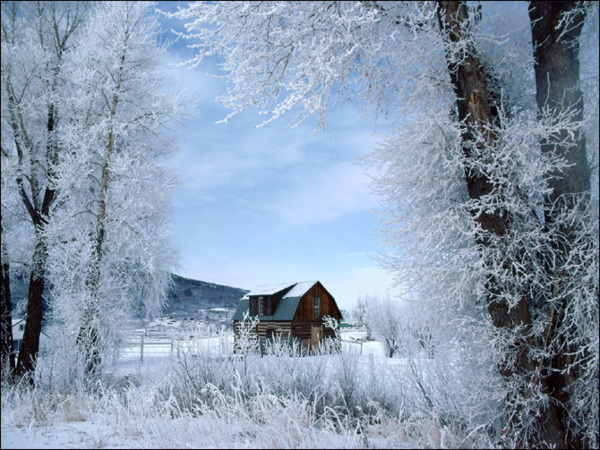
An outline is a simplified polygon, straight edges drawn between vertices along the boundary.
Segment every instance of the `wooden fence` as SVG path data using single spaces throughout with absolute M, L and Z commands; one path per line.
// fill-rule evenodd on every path
M 212 346 L 211 341 L 216 339 L 216 347 L 223 336 L 217 335 L 213 336 L 195 335 L 193 333 L 181 332 L 177 335 L 163 331 L 155 330 L 146 330 L 140 329 L 131 334 L 122 344 L 122 348 L 129 354 L 139 354 L 140 362 L 143 364 L 145 356 L 152 354 L 160 354 L 162 357 L 167 355 L 172 356 L 174 352 L 182 349 L 187 352 L 188 351 L 194 352 L 200 350 L 207 345 L 207 339 L 209 348 Z

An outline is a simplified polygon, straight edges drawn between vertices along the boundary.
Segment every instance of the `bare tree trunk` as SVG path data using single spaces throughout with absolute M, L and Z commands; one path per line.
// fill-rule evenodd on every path
M 96 229 L 93 241 L 93 246 L 91 258 L 87 271 L 86 284 L 86 303 L 77 341 L 83 347 L 87 374 L 91 376 L 96 373 L 101 361 L 99 349 L 100 343 L 100 336 L 99 321 L 100 317 L 99 294 L 103 248 L 106 230 L 105 226 L 107 202 L 106 198 L 110 180 L 110 170 L 111 158 L 115 143 L 113 132 L 109 129 L 105 151 L 105 158 L 103 164 L 98 214 L 96 220 Z M 113 97 L 111 112 L 111 118 L 115 116 L 119 98 L 116 93 Z M 120 87 L 120 81 L 117 85 L 117 91 Z
M 43 295 L 45 284 L 45 265 L 47 258 L 47 252 L 46 245 L 43 239 L 38 239 L 33 256 L 33 268 L 30 275 L 28 296 L 26 324 L 17 362 L 16 374 L 19 376 L 27 376 L 30 384 L 34 383 L 33 373 L 35 369 L 39 348 L 43 317 Z
M 86 362 L 86 372 L 90 375 L 95 374 L 100 363 L 99 343 L 99 320 L 100 316 L 99 293 L 103 246 L 105 238 L 106 204 L 106 194 L 109 186 L 110 162 L 114 140 L 110 132 L 106 148 L 101 185 L 98 215 L 96 221 L 96 231 L 93 240 L 93 246 L 91 258 L 87 271 L 86 284 L 86 301 L 82 323 L 77 340 L 84 348 L 84 355 Z
M 466 2 L 448 1 L 439 1 L 438 17 L 442 31 L 446 34 L 445 39 L 449 73 L 456 95 L 458 119 L 466 125 L 463 130 L 463 151 L 468 165 L 471 160 L 475 168 L 478 162 L 477 158 L 484 158 L 486 153 L 494 152 L 496 138 L 494 131 L 496 112 L 491 104 L 485 69 L 479 60 L 477 51 L 469 41 L 468 31 L 469 19 Z M 529 301 L 525 294 L 520 295 L 520 300 L 516 307 L 510 308 L 506 300 L 502 299 L 503 283 L 492 274 L 486 282 L 488 311 L 495 327 L 513 332 L 513 343 L 519 356 L 514 366 L 500 366 L 500 373 L 508 383 L 518 378 L 529 379 L 532 386 L 537 384 L 546 395 L 552 395 L 545 379 L 539 376 L 540 361 L 533 360 L 530 350 L 531 343 L 527 338 L 532 326 Z M 524 411 L 519 408 L 509 412 L 509 422 L 505 431 L 511 430 L 523 413 L 534 413 L 539 435 L 530 437 L 524 442 L 522 437 L 515 436 L 517 445 L 547 445 L 562 448 L 567 444 L 566 434 L 557 409 L 551 400 L 543 411 Z M 474 220 L 481 226 L 482 232 L 477 239 L 477 243 L 483 250 L 493 248 L 495 240 L 503 238 L 510 230 L 510 216 L 507 211 L 499 209 L 480 213 L 473 212 Z M 472 167 L 466 166 L 465 173 L 468 194 L 471 199 L 477 200 L 493 192 L 493 185 L 487 176 Z M 530 391 L 510 393 L 526 401 Z
M 531 1 L 529 11 L 535 59 L 536 99 L 540 112 L 545 108 L 561 111 L 573 109 L 572 124 L 583 123 L 583 95 L 580 88 L 579 38 L 585 19 L 585 11 L 582 6 L 582 2 L 564 1 L 551 2 L 545 1 Z M 556 153 L 566 158 L 569 165 L 550 181 L 551 192 L 546 200 L 546 220 L 552 220 L 551 210 L 554 203 L 563 196 L 566 208 L 577 207 L 569 193 L 590 195 L 590 170 L 586 154 L 585 136 L 580 128 L 573 139 L 567 138 L 568 130 L 564 130 L 551 141 L 543 142 L 541 147 L 543 153 L 550 154 Z M 571 21 L 565 30 L 565 25 L 559 25 L 561 18 L 571 12 Z
M 36 243 L 32 261 L 28 297 L 27 316 L 25 329 L 16 368 L 16 375 L 21 376 L 30 373 L 29 383 L 33 383 L 32 374 L 38 354 L 43 315 L 43 295 L 45 283 L 45 270 L 47 258 L 47 247 L 43 233 L 43 228 L 47 223 L 55 195 L 54 189 L 46 186 L 42 200 L 38 198 L 37 186 L 35 176 L 29 177 L 31 195 L 27 193 L 24 179 L 23 168 L 16 179 L 20 197 L 29 215 L 34 226 Z M 6 82 L 7 86 L 8 99 L 9 121 L 14 134 L 14 141 L 17 152 L 19 164 L 21 168 L 27 167 L 23 145 L 32 153 L 33 147 L 24 128 L 24 122 L 10 83 Z M 47 130 L 49 134 L 53 134 L 56 122 L 54 105 L 49 105 L 48 112 Z M 48 163 L 53 164 L 58 156 L 58 148 L 53 140 L 49 140 L 48 144 L 47 153 L 51 158 Z M 52 169 L 48 168 L 47 176 L 50 180 L 53 176 Z
M 40 206 L 37 196 L 38 194 L 34 176 L 29 178 L 31 195 L 27 192 L 24 180 L 25 176 L 24 172 L 28 164 L 25 154 L 25 148 L 32 152 L 32 146 L 24 126 L 24 121 L 10 80 L 10 66 L 6 71 L 5 87 L 7 94 L 9 116 L 8 120 L 12 129 L 20 170 L 17 176 L 16 180 L 20 197 L 31 219 L 36 231 L 36 244 L 32 260 L 32 267 L 29 288 L 26 325 L 16 368 L 16 375 L 21 376 L 33 371 L 39 348 L 39 340 L 41 331 L 43 294 L 45 282 L 44 275 L 47 256 L 47 249 L 41 233 L 42 229 L 46 222 L 50 208 L 54 198 L 54 191 L 46 188 L 43 202 Z M 49 131 L 53 131 L 54 121 L 47 123 Z M 33 384 L 33 376 L 28 380 Z

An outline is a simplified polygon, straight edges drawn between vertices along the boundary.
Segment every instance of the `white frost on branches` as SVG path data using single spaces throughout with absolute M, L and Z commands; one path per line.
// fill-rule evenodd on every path
M 578 353 L 564 371 L 577 370 L 580 375 L 571 389 L 569 428 L 597 445 L 598 410 L 589 403 L 598 399 L 598 208 L 584 199 L 571 211 L 548 210 L 543 201 L 550 196 L 550 181 L 569 164 L 556 153 L 540 151 L 541 141 L 569 145 L 585 128 L 593 198 L 597 205 L 598 173 L 598 59 L 584 62 L 581 85 L 586 102 L 584 123 L 576 120 L 572 109 L 538 111 L 530 24 L 525 3 L 474 2 L 462 38 L 453 40 L 441 31 L 435 2 L 272 2 L 197 2 L 173 15 L 187 22 L 184 34 L 198 54 L 189 64 L 193 66 L 212 56 L 220 58 L 223 78 L 229 83 L 228 94 L 219 99 L 232 110 L 225 122 L 246 108 L 255 108 L 268 117 L 261 125 L 292 112 L 292 127 L 313 114 L 319 116 L 318 129 L 327 126 L 326 111 L 347 101 L 359 102 L 368 113 L 392 119 L 395 126 L 388 138 L 365 159 L 377 172 L 372 187 L 381 199 L 381 242 L 387 249 L 381 263 L 395 274 L 398 286 L 420 299 L 416 321 L 440 323 L 455 328 L 457 348 L 469 349 L 469 339 L 478 343 L 472 350 L 489 357 L 487 369 L 462 353 L 466 377 L 472 369 L 474 387 L 493 383 L 499 371 L 511 374 L 497 393 L 507 392 L 505 413 L 496 424 L 510 424 L 516 437 L 525 443 L 535 431 L 535 413 L 543 410 L 548 397 L 538 380 L 551 374 L 535 371 L 515 372 L 523 350 L 534 363 L 552 360 L 570 345 Z M 449 69 L 464 62 L 474 48 L 486 76 L 495 121 L 471 132 L 473 139 L 464 139 L 465 131 L 476 128 L 457 119 L 456 98 Z M 491 326 L 487 310 L 495 301 L 514 309 L 525 295 L 530 303 L 531 325 Z M 588 32 L 580 39 L 582 55 L 593 54 L 598 45 L 597 5 L 586 1 Z M 495 234 L 481 227 L 481 214 L 506 217 L 510 225 L 505 234 Z M 492 188 L 485 195 L 469 196 L 465 180 L 473 174 L 481 174 Z M 571 253 L 561 267 L 553 267 L 561 258 L 557 250 L 564 228 L 572 231 Z M 448 327 L 433 328 L 432 335 L 443 336 Z M 523 419 L 517 425 L 512 420 L 516 413 Z M 561 317 L 560 325 L 554 322 L 555 313 Z
M 7 99 L 10 95 L 3 83 L 2 98 L 2 218 L 11 236 L 28 229 L 17 224 L 23 214 L 14 200 L 18 188 L 14 180 L 24 176 L 32 185 L 26 187 L 37 197 L 44 193 L 34 182 L 42 180 L 55 192 L 54 202 L 43 227 L 38 227 L 35 234 L 48 250 L 44 269 L 52 289 L 50 310 L 56 339 L 64 341 L 57 349 L 74 345 L 79 330 L 91 319 L 100 334 L 99 345 L 108 363 L 120 337 L 123 320 L 134 314 L 150 317 L 159 313 L 165 301 L 176 256 L 170 234 L 170 200 L 176 181 L 167 164 L 172 147 L 167 127 L 183 115 L 182 93 L 167 92 L 166 80 L 160 75 L 165 48 L 160 44 L 158 19 L 152 2 L 101 2 L 93 5 L 65 47 L 57 51 L 62 56 L 55 72 L 47 68 L 54 63 L 27 34 L 39 33 L 39 40 L 51 42 L 52 28 L 44 28 L 44 15 L 37 21 L 25 14 L 13 37 L 2 34 L 2 75 L 11 79 L 20 97 L 19 109 L 27 123 L 37 121 L 45 125 L 45 109 L 39 106 L 45 84 L 56 83 L 47 102 L 58 111 L 55 131 L 47 136 L 42 132 L 30 135 L 35 141 L 27 148 L 39 148 L 40 154 L 17 158 L 19 138 L 9 134 Z M 31 5 L 30 11 L 58 14 L 63 6 L 44 2 Z M 57 151 L 52 158 L 41 158 L 51 139 Z M 16 162 L 23 159 L 33 162 L 25 175 Z M 9 24 L 4 15 L 10 6 L 3 2 L 3 32 Z M 8 246 L 11 257 L 19 258 L 17 246 Z M 24 241 L 23 248 L 31 248 L 31 237 Z M 66 11 L 60 20 L 69 21 Z
M 181 113 L 181 99 L 165 91 L 158 69 L 164 49 L 158 44 L 158 20 L 152 13 L 152 5 L 145 2 L 105 2 L 92 16 L 74 53 L 71 68 L 72 89 L 67 98 L 71 114 L 65 146 L 71 150 L 64 157 L 57 183 L 61 207 L 51 224 L 53 271 L 56 300 L 53 310 L 55 318 L 66 325 L 84 326 L 87 307 L 95 295 L 99 300 L 99 327 L 107 349 L 113 348 L 123 319 L 134 313 L 150 316 L 157 314 L 165 301 L 175 257 L 170 236 L 170 198 L 176 181 L 166 165 L 170 146 L 164 128 Z M 99 271 L 97 282 L 90 282 L 94 270 Z

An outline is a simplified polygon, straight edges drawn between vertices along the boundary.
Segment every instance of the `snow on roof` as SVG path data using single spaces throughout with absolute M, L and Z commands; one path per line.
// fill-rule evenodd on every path
M 247 298 L 251 296 L 271 295 L 282 291 L 291 287 L 292 289 L 283 296 L 283 298 L 296 297 L 301 297 L 313 286 L 318 282 L 316 281 L 303 281 L 305 282 L 289 283 L 281 283 L 269 285 L 258 285 L 245 295 L 244 298 Z
M 255 296 L 262 295 L 269 295 L 274 294 L 281 291 L 294 285 L 294 283 L 278 283 L 280 284 L 266 285 L 261 285 L 257 286 L 245 295 L 245 297 Z
M 295 285 L 290 291 L 285 294 L 283 298 L 297 297 L 301 297 L 311 288 L 318 282 L 316 281 L 303 281 L 305 282 L 300 282 Z

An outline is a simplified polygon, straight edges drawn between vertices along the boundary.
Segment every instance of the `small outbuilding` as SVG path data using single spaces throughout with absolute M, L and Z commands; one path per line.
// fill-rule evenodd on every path
M 258 323 L 253 331 L 259 339 L 269 339 L 277 336 L 283 339 L 297 340 L 309 351 L 315 349 L 323 339 L 335 337 L 335 331 L 324 324 L 324 317 L 328 316 L 334 318 L 338 323 L 342 321 L 342 316 L 334 298 L 319 281 L 307 281 L 288 284 L 262 285 L 253 289 L 242 298 L 233 316 L 233 325 L 235 337 L 239 336 L 241 324 L 246 316 L 257 317 Z
M 17 353 L 20 349 L 23 338 L 26 322 L 24 318 L 12 318 L 12 328 L 13 346 L 13 350 Z

